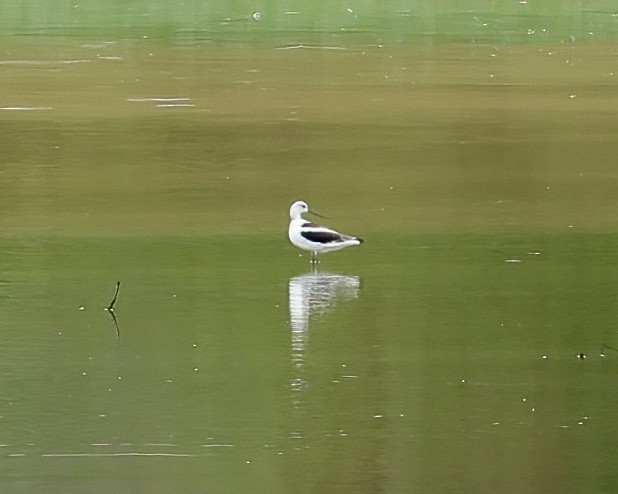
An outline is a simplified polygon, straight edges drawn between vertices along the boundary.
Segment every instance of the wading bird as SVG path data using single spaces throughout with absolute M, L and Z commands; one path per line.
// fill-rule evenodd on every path
M 306 202 L 302 201 L 295 201 L 290 208 L 290 220 L 288 235 L 291 243 L 298 248 L 311 252 L 311 256 L 310 260 L 311 264 L 319 263 L 319 254 L 323 252 L 329 252 L 338 250 L 363 243 L 362 239 L 340 233 L 332 229 L 314 224 L 303 218 L 302 215 L 308 213 L 321 216 L 314 212 L 311 212 Z

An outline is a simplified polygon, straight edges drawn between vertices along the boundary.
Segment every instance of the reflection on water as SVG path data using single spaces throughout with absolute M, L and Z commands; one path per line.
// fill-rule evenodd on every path
M 304 408 L 301 394 L 297 393 L 304 390 L 308 383 L 303 371 L 309 334 L 309 328 L 311 319 L 333 309 L 336 305 L 337 300 L 345 300 L 358 297 L 361 281 L 358 276 L 348 276 L 315 271 L 291 278 L 289 282 L 289 303 L 291 338 L 291 349 L 292 377 L 290 381 L 290 388 L 293 393 L 292 398 L 293 410 L 300 411 Z M 300 439 L 304 437 L 302 429 L 298 428 L 289 435 L 294 439 Z M 299 425 L 303 422 L 299 417 Z
M 289 282 L 289 300 L 290 322 L 292 338 L 292 361 L 296 369 L 303 366 L 305 347 L 308 339 L 309 325 L 311 317 L 322 314 L 334 308 L 337 299 L 357 298 L 360 287 L 360 278 L 356 276 L 349 276 L 317 272 L 312 272 L 291 278 Z

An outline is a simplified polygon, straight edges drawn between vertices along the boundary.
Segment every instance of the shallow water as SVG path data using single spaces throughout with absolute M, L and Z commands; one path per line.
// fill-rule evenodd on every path
M 610 484 L 615 396 L 616 351 L 601 346 L 616 339 L 611 308 L 616 295 L 615 235 L 566 235 L 521 238 L 471 235 L 376 238 L 371 248 L 323 259 L 323 266 L 354 274 L 304 273 L 307 264 L 279 240 L 248 236 L 217 241 L 208 238 L 47 240 L 35 245 L 4 243 L 3 252 L 26 265 L 3 280 L 2 405 L 4 484 L 15 493 L 36 490 L 78 492 L 89 489 L 167 492 L 181 484 L 186 491 L 210 489 L 227 493 L 250 489 L 286 492 L 301 482 L 309 492 L 334 483 L 334 490 L 405 492 L 414 484 L 437 489 L 540 491 L 549 475 L 552 486 L 564 491 L 603 490 Z M 118 327 L 103 309 L 113 295 L 113 279 L 123 276 L 115 311 Z
M 615 145 L 615 42 L 609 11 L 537 10 L 521 17 L 509 10 L 448 13 L 448 1 L 435 11 L 414 11 L 397 1 L 373 12 L 373 25 L 355 3 L 335 14 L 319 2 L 309 15 L 306 4 L 282 5 L 276 16 L 256 5 L 263 17 L 254 22 L 243 8 L 210 12 L 203 26 L 179 7 L 174 13 L 155 2 L 149 13 L 118 6 L 103 14 L 90 6 L 38 16 L 5 8 L 2 27 L 9 36 L 0 49 L 0 141 L 0 332 L 0 483 L 7 492 L 406 492 L 612 492 L 616 486 L 617 339 L 614 308 L 618 288 Z M 318 272 L 286 241 L 287 207 L 301 197 L 337 227 L 365 238 L 363 246 L 323 256 Z M 112 315 L 106 310 L 118 279 L 122 284 Z M 539 25 L 532 34 L 519 27 Z M 402 21 L 412 18 L 416 32 Z

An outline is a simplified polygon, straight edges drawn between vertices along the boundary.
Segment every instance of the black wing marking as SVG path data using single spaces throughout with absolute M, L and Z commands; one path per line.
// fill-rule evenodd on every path
M 308 240 L 313 242 L 325 244 L 330 243 L 337 242 L 341 242 L 343 239 L 342 235 L 335 232 L 325 231 L 302 231 L 301 235 Z

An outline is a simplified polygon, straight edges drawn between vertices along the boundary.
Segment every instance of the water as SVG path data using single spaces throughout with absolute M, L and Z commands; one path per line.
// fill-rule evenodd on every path
M 424 8 L 403 2 L 351 4 L 335 11 L 321 2 L 228 7 L 153 2 L 147 11 L 122 4 L 102 10 L 91 4 L 50 10 L 4 7 L 2 25 L 0 111 L 0 332 L 0 484 L 5 492 L 486 492 L 613 492 L 616 487 L 616 364 L 618 357 L 614 305 L 618 292 L 615 145 L 615 34 L 612 4 L 595 10 L 518 2 L 509 6 L 462 11 L 445 2 Z M 288 205 L 300 197 L 328 217 L 327 223 L 367 239 L 362 246 L 323 256 L 317 274 L 286 239 Z M 122 281 L 113 316 L 106 310 L 118 280 Z

